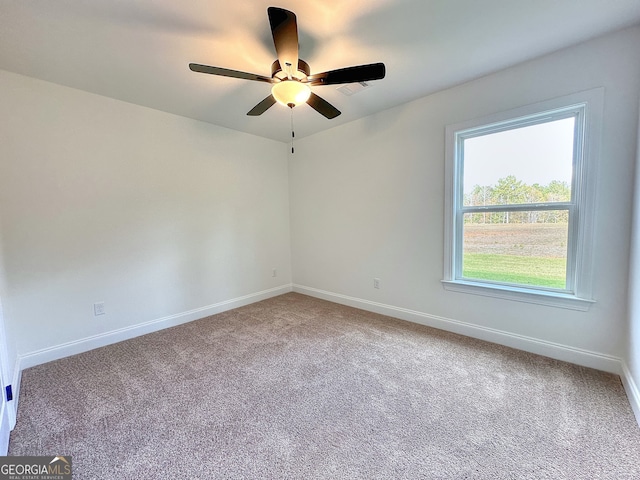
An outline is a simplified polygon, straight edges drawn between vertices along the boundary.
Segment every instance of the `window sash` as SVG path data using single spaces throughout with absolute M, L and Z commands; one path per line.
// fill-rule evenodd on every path
M 546 202 L 542 203 L 518 204 L 476 205 L 478 206 L 463 206 L 458 209 L 461 214 L 470 213 L 497 212 L 518 211 L 535 211 L 558 210 L 566 210 L 573 209 L 575 205 L 573 202 Z
M 552 289 L 534 285 L 526 287 L 535 290 L 555 292 L 576 295 L 576 287 L 578 279 L 577 263 L 579 245 L 578 215 L 577 204 L 581 199 L 581 183 L 583 163 L 582 157 L 583 153 L 584 112 L 587 104 L 579 104 L 495 123 L 454 132 L 454 185 L 455 191 L 453 208 L 454 212 L 453 253 L 453 280 L 475 283 L 480 285 L 498 283 L 505 286 L 522 287 L 518 284 L 486 281 L 475 279 L 468 279 L 462 276 L 462 271 L 464 214 L 468 213 L 567 210 L 569 219 L 567 249 L 567 259 L 565 289 Z M 572 163 L 571 202 L 549 202 L 524 204 L 479 205 L 464 206 L 464 141 L 467 139 L 565 119 L 575 117 L 573 141 L 574 145 Z
M 577 208 L 574 202 L 548 202 L 533 204 L 515 204 L 480 206 L 466 206 L 458 209 L 455 220 L 456 228 L 454 270 L 454 279 L 459 280 L 471 281 L 462 275 L 463 238 L 464 218 L 465 214 L 480 213 L 494 213 L 509 212 L 567 210 L 568 217 L 567 259 L 565 289 L 550 289 L 539 286 L 531 286 L 531 288 L 575 294 L 577 280 L 576 261 L 578 253 L 578 233 L 576 215 Z M 480 279 L 473 279 L 472 282 L 485 283 Z M 519 285 L 503 282 L 499 282 L 504 285 Z M 497 283 L 487 281 L 487 283 Z
M 479 284 L 497 284 L 507 286 L 524 287 L 520 284 L 505 282 L 499 282 L 481 279 L 472 279 L 463 276 L 463 257 L 464 215 L 472 213 L 493 213 L 508 212 L 566 210 L 568 214 L 567 253 L 565 288 L 559 289 L 527 284 L 526 288 L 544 291 L 575 294 L 576 278 L 577 233 L 575 217 L 576 207 L 572 202 L 559 202 L 557 203 L 548 203 L 536 204 L 538 208 L 531 208 L 531 204 L 519 204 L 488 206 L 477 206 L 460 208 L 456 214 L 455 225 L 456 223 L 454 259 L 454 279 Z

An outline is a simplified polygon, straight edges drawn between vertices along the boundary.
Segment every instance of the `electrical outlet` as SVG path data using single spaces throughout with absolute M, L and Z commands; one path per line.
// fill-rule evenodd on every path
M 105 307 L 105 303 L 103 302 L 96 302 L 98 303 L 94 303 L 93 308 L 94 306 L 94 316 L 106 315 Z
M 380 279 L 378 278 L 374 278 L 373 281 L 373 285 L 375 289 L 380 289 Z
M 277 277 L 277 269 L 274 268 L 272 271 L 272 277 Z

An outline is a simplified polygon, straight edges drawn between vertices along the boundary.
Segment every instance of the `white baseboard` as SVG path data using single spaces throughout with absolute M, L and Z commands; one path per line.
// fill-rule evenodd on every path
M 164 317 L 135 325 L 72 341 L 25 354 L 18 355 L 12 386 L 13 392 L 12 408 L 14 413 L 13 417 L 15 426 L 15 411 L 17 413 L 21 376 L 24 369 L 122 341 L 192 321 L 263 300 L 292 291 L 292 284 L 286 284 L 281 286 L 213 304 L 188 311 Z
M 510 347 L 583 366 L 621 375 L 622 371 L 622 360 L 616 357 L 547 341 L 443 317 L 403 308 L 339 294 L 301 285 L 294 284 L 292 291 L 365 310 L 436 328 Z
M 623 360 L 622 365 L 622 370 L 621 379 L 626 392 L 634 414 L 640 427 L 640 391 L 626 363 Z

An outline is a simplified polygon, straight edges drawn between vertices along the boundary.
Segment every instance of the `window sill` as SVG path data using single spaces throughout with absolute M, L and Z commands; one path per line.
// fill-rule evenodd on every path
M 491 297 L 555 307 L 581 311 L 587 311 L 595 301 L 575 296 L 576 295 L 554 292 L 529 289 L 521 287 L 510 286 L 494 284 L 487 284 L 457 280 L 456 281 L 446 280 L 442 280 L 444 289 L 457 292 Z

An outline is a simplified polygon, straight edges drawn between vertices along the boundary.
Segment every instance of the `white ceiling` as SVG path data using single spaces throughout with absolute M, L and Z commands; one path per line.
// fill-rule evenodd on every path
M 271 5 L 289 9 L 297 14 L 301 57 L 310 64 L 312 73 L 361 64 L 385 62 L 388 76 L 353 96 L 345 96 L 333 86 L 314 87 L 314 91 L 341 110 L 343 115 L 329 121 L 304 104 L 293 110 L 297 137 L 302 137 L 426 95 L 611 31 L 640 23 L 640 0 L 281 0 L 277 2 L 261 0 L 189 0 L 185 2 L 167 0 L 0 0 L 0 68 L 37 78 L 280 141 L 289 140 L 289 109 L 277 104 L 260 117 L 248 117 L 245 113 L 269 94 L 269 84 L 195 73 L 187 68 L 190 62 L 219 66 L 268 76 L 275 57 L 266 10 Z

